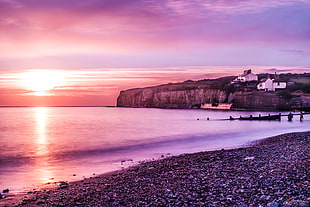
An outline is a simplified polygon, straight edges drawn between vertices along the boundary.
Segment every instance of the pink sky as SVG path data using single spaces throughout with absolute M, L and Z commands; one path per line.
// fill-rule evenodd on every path
M 224 0 L 220 1 L 206 0 L 194 0 L 190 1 L 180 0 L 133 0 L 129 1 L 119 0 L 45 0 L 0 0 L 0 105 L 115 105 L 116 98 L 120 90 L 135 87 L 141 87 L 179 81 L 218 77 L 224 75 L 237 75 L 247 68 L 252 68 L 256 73 L 265 72 L 310 72 L 310 0 L 247 0 Z M 46 93 L 39 96 L 22 84 L 25 74 L 35 74 L 36 71 L 55 71 L 60 74 L 62 80 Z

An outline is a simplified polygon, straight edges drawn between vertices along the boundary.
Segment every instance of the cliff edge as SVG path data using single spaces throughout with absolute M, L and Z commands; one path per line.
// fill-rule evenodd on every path
M 121 91 L 117 99 L 117 107 L 133 107 L 156 108 L 177 108 L 182 109 L 199 108 L 204 104 L 210 104 L 215 105 L 223 103 L 232 103 L 232 109 L 257 110 L 288 110 L 299 107 L 303 109 L 309 107 L 310 101 L 310 93 L 308 93 L 307 89 L 310 83 L 310 73 L 306 78 L 306 84 L 302 84 L 302 89 L 306 89 L 306 91 L 301 90 L 294 83 L 294 91 L 292 93 L 289 89 L 272 92 L 258 91 L 256 88 L 256 84 L 252 82 L 246 83 L 232 84 L 232 82 L 237 76 L 231 76 L 214 79 L 208 79 L 197 81 L 193 81 L 189 80 L 181 83 L 173 83 L 143 88 L 138 88 Z M 295 92 L 299 90 L 299 95 Z M 303 77 L 303 73 L 299 76 Z
M 119 96 L 117 100 L 117 106 L 128 107 L 137 107 L 172 108 L 195 108 L 199 107 L 203 103 L 213 103 L 211 102 L 223 103 L 228 101 L 229 91 L 229 83 L 235 77 L 222 77 L 224 78 L 195 81 L 186 81 L 181 83 L 167 84 L 163 85 L 144 88 L 130 89 L 125 91 L 121 91 Z

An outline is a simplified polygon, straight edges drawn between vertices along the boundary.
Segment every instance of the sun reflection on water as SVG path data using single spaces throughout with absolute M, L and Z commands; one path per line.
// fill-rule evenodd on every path
M 39 107 L 35 109 L 36 113 L 36 119 L 35 117 L 36 125 L 36 135 L 37 133 L 36 142 L 37 148 L 36 155 L 45 155 L 49 154 L 49 151 L 47 145 L 47 129 L 46 131 L 47 125 L 47 108 L 43 107 Z
M 49 141 L 48 132 L 48 114 L 49 108 L 45 107 L 36 107 L 35 110 L 35 130 L 36 134 L 35 141 L 36 148 L 35 155 L 37 156 L 36 161 L 36 165 L 34 170 L 33 173 L 42 183 L 47 183 L 51 182 L 54 177 L 54 173 L 51 169 L 52 166 L 50 166 L 49 157 L 51 152 L 49 149 L 48 145 Z

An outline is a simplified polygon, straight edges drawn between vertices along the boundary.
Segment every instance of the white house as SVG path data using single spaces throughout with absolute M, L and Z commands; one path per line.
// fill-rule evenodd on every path
M 278 79 L 279 80 L 273 80 L 273 86 L 274 90 L 279 89 L 285 89 L 287 87 L 287 83 L 284 81 L 282 81 Z
M 258 90 L 273 91 L 277 90 L 278 89 L 285 89 L 287 85 L 285 81 L 281 81 L 278 79 L 279 80 L 270 79 L 270 77 L 268 77 L 262 80 L 258 83 L 257 88 Z
M 239 75 L 233 82 L 245 82 L 254 81 L 258 81 L 258 76 L 250 71 L 252 70 L 250 68 L 249 70 L 245 70 L 243 74 Z
M 258 83 L 257 88 L 258 90 L 273 91 L 274 91 L 273 83 L 273 79 L 272 81 L 269 77 L 267 78 L 266 78 L 262 80 Z

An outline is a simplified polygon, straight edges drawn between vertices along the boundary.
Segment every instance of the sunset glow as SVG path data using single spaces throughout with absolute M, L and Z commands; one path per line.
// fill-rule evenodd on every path
M 188 1 L 182 0 L 148 1 L 144 0 L 122 1 L 109 0 L 97 1 L 70 0 L 66 1 L 54 0 L 39 1 L 21 0 L 0 0 L 0 52 L 0 105 L 114 105 L 119 91 L 134 87 L 143 87 L 171 82 L 178 82 L 190 79 L 194 80 L 219 77 L 225 75 L 236 75 L 251 67 L 255 73 L 267 72 L 278 73 L 291 72 L 302 73 L 310 71 L 310 40 L 309 36 L 310 2 L 306 0 L 248 0 L 224 1 L 202 0 Z
M 24 85 L 26 89 L 30 90 L 31 94 L 40 96 L 43 95 L 49 95 L 53 89 L 58 86 L 61 86 L 63 77 L 59 72 L 43 70 L 36 70 L 38 71 L 27 72 L 29 73 L 22 74 L 22 84 Z

